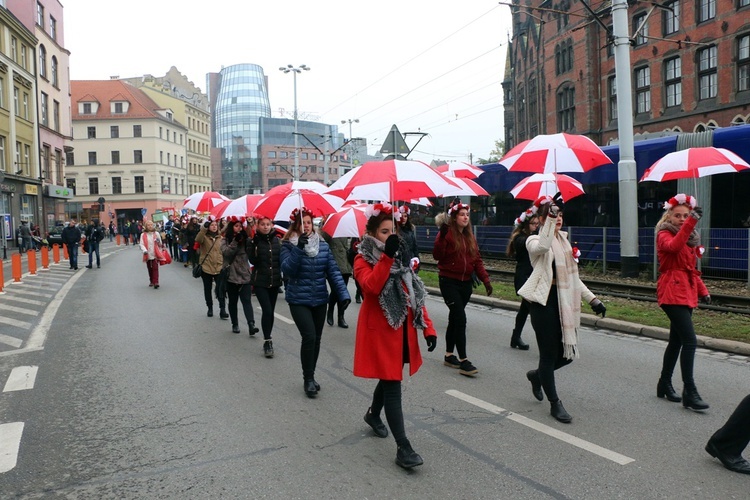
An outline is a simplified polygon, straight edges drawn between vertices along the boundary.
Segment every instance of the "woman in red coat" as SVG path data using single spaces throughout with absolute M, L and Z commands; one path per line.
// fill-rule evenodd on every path
M 417 372 L 422 363 L 417 334 L 417 329 L 423 330 L 430 352 L 438 345 L 436 333 L 425 307 L 426 290 L 423 283 L 409 266 L 404 266 L 400 258 L 395 258 L 399 247 L 399 238 L 394 232 L 393 207 L 386 203 L 381 203 L 367 209 L 368 222 L 354 262 L 354 275 L 362 290 L 363 300 L 357 324 L 353 373 L 357 377 L 379 379 L 373 395 L 372 403 L 364 417 L 365 422 L 371 426 L 376 436 L 386 439 L 388 432 L 379 415 L 384 407 L 387 421 L 397 444 L 396 464 L 407 469 L 423 464 L 423 460 L 412 448 L 405 432 L 401 401 L 401 381 L 403 377 L 403 365 L 408 362 L 410 376 Z
M 696 410 L 704 410 L 710 408 L 699 395 L 693 379 L 693 370 L 697 341 L 692 320 L 692 311 L 698 304 L 699 298 L 702 302 L 710 303 L 710 294 L 700 277 L 701 273 L 696 268 L 696 262 L 703 252 L 703 248 L 700 244 L 700 237 L 695 227 L 702 214 L 702 209 L 697 206 L 696 198 L 679 193 L 664 204 L 665 212 L 656 227 L 656 242 L 660 274 L 657 284 L 657 301 L 670 320 L 670 332 L 668 344 L 664 354 L 662 371 L 657 387 L 657 397 L 664 397 L 673 402 L 682 402 L 684 407 Z M 683 389 L 682 398 L 676 393 L 670 380 L 679 357 L 683 381 Z

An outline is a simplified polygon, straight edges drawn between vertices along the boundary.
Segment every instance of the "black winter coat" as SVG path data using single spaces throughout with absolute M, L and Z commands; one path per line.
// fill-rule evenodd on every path
M 516 292 L 525 284 L 533 270 L 528 251 L 526 247 L 526 241 L 528 237 L 526 234 L 521 233 L 514 239 L 513 244 L 515 252 L 515 257 L 517 261 L 514 278 L 514 284 Z
M 273 231 L 267 235 L 256 232 L 255 236 L 247 242 L 247 253 L 249 261 L 254 266 L 252 270 L 251 283 L 256 287 L 268 288 L 281 286 L 280 255 L 281 244 L 279 239 Z

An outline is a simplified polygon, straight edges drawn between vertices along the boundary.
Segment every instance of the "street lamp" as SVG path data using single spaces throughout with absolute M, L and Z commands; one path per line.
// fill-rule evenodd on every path
M 354 155 L 353 154 L 354 148 L 352 132 L 352 123 L 359 123 L 360 119 L 347 119 L 345 120 L 341 120 L 341 124 L 349 123 L 349 140 L 352 144 L 350 147 L 350 165 L 354 166 L 353 165 L 353 159 Z
M 294 167 L 293 176 L 295 181 L 299 179 L 299 161 L 298 138 L 297 131 L 298 133 L 298 121 L 297 98 L 297 74 L 305 71 L 309 71 L 311 68 L 304 64 L 296 67 L 290 64 L 285 67 L 280 67 L 279 70 L 286 74 L 292 72 L 294 79 L 294 146 L 295 150 L 294 153 Z

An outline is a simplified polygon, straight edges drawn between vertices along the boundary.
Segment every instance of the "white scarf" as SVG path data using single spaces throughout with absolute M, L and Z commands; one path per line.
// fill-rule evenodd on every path
M 305 254 L 310 257 L 315 257 L 319 252 L 319 248 L 320 238 L 317 232 L 313 231 L 308 237 L 308 241 L 304 248 Z M 290 236 L 289 241 L 295 246 L 297 246 L 299 239 L 299 234 L 292 236 Z

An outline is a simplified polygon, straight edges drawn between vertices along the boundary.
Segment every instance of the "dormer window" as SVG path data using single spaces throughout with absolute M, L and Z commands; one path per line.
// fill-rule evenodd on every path
M 123 112 L 123 104 L 118 102 L 114 104 L 114 112 L 117 114 L 122 114 Z
M 83 113 L 81 114 L 92 114 L 92 104 L 90 103 L 83 103 Z
M 166 114 L 167 119 L 170 121 L 174 120 L 173 119 L 173 116 L 171 112 L 167 111 Z

